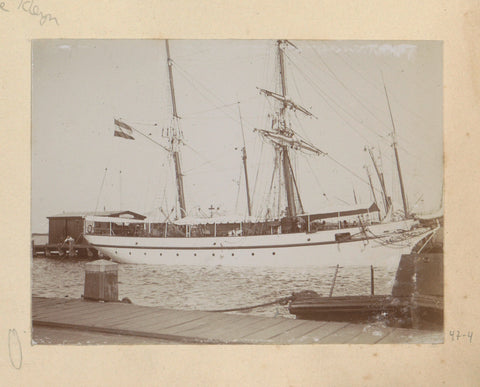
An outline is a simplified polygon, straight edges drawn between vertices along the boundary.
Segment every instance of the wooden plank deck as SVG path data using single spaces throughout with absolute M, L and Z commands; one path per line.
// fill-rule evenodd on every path
M 34 327 L 46 327 L 107 334 L 124 335 L 141 338 L 157 339 L 185 343 L 215 343 L 272 344 L 349 343 L 362 344 L 385 343 L 443 343 L 443 332 L 394 328 L 389 327 L 341 322 L 326 322 L 291 319 L 279 317 L 275 318 L 256 316 L 197 311 L 183 311 L 121 303 L 103 303 L 80 300 L 32 297 L 32 318 Z

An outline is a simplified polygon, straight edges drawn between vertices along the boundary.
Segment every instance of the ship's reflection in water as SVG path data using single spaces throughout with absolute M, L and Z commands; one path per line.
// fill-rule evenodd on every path
M 325 296 L 329 295 L 336 267 L 281 268 L 265 267 L 186 266 L 148 265 L 119 265 L 119 298 L 128 297 L 134 304 L 186 310 L 207 310 L 228 309 L 266 303 L 302 290 L 312 290 Z M 34 258 L 32 265 L 32 295 L 44 297 L 80 298 L 84 289 L 84 271 L 85 261 L 63 260 L 44 258 Z M 369 295 L 371 290 L 370 285 L 371 274 L 369 266 L 355 267 L 340 267 L 335 284 L 333 296 L 352 295 Z M 390 294 L 395 276 L 396 268 L 377 267 L 375 271 L 375 294 Z M 287 306 L 274 305 L 246 311 L 236 312 L 256 315 L 294 317 L 289 314 Z

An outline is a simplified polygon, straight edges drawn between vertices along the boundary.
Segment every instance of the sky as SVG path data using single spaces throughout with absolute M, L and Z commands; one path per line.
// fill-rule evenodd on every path
M 154 141 L 166 145 L 161 129 L 171 124 L 172 113 L 165 47 L 163 40 L 34 40 L 32 47 L 32 232 L 48 232 L 48 216 L 65 212 L 115 210 L 129 210 L 146 214 L 154 209 L 167 212 L 175 206 L 175 188 L 171 157 L 164 149 L 136 132 L 134 141 L 114 137 L 114 118 L 121 119 Z M 294 41 L 286 50 L 287 96 L 314 114 L 314 118 L 304 117 L 298 112 L 290 114 L 292 129 L 325 152 L 328 156 L 291 155 L 305 211 L 311 212 L 358 203 L 369 204 L 373 201 L 365 167 L 370 171 L 377 191 L 379 186 L 365 146 L 372 147 L 385 175 L 388 190 L 396 208 L 401 209 L 401 200 L 392 147 L 392 124 L 384 86 L 387 90 L 397 137 L 400 161 L 410 210 L 419 213 L 436 212 L 442 207 L 443 173 L 442 79 L 442 47 L 440 42 L 416 41 Z M 178 113 L 185 143 L 181 152 L 187 210 L 190 215 L 209 214 L 211 204 L 223 215 L 246 215 L 246 204 L 241 155 L 243 125 L 254 214 L 260 215 L 271 202 L 270 185 L 272 178 L 273 154 L 270 146 L 253 129 L 269 129 L 269 115 L 275 106 L 258 89 L 278 90 L 279 82 L 275 40 L 172 40 L 170 45 Z

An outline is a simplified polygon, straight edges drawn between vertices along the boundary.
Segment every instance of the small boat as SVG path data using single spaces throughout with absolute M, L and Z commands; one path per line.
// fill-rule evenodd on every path
M 296 319 L 302 319 L 359 323 L 371 323 L 380 322 L 393 326 L 420 329 L 426 329 L 443 330 L 444 295 L 443 254 L 435 251 L 432 247 L 419 253 L 402 255 L 396 274 L 391 294 L 383 295 L 375 295 L 373 283 L 373 266 L 372 270 L 372 291 L 370 295 L 332 296 L 333 284 L 330 296 L 322 296 L 313 291 L 305 291 L 294 293 L 289 306 L 290 313 L 296 315 Z M 436 236 L 442 234 L 437 227 Z M 421 249 L 426 245 L 422 244 Z

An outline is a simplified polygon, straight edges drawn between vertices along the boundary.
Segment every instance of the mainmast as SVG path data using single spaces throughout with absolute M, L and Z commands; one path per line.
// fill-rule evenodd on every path
M 179 146 L 182 142 L 182 135 L 179 126 L 179 120 L 180 118 L 177 113 L 175 94 L 172 70 L 173 61 L 171 60 L 168 40 L 165 40 L 170 86 L 172 106 L 173 124 L 171 130 L 168 131 L 168 135 L 171 147 L 170 150 L 174 161 L 177 190 L 178 200 L 180 208 L 180 217 L 182 218 L 186 216 L 186 210 L 184 193 L 183 180 L 179 150 Z
M 280 149 L 285 186 L 287 201 L 287 216 L 290 217 L 296 216 L 297 212 L 295 203 L 293 177 L 288 149 L 286 145 L 282 145 Z M 285 42 L 278 39 L 277 46 L 280 68 L 281 94 L 283 98 L 282 106 L 280 110 L 278 132 L 283 135 L 290 137 L 293 135 L 292 130 L 286 125 L 285 112 L 287 107 L 286 98 L 287 91 L 286 86 L 285 68 L 284 59 L 284 54 L 282 46 Z M 302 208 L 301 212 L 303 212 Z
M 287 200 L 286 217 L 293 217 L 304 212 L 289 153 L 290 148 L 296 151 L 302 151 L 319 155 L 324 153 L 314 145 L 300 138 L 291 127 L 287 119 L 287 110 L 299 111 L 308 116 L 314 116 L 308 110 L 296 104 L 287 97 L 287 87 L 285 69 L 285 57 L 284 50 L 286 45 L 290 45 L 296 48 L 292 43 L 286 40 L 277 40 L 277 50 L 279 62 L 280 76 L 280 92 L 274 92 L 263 89 L 259 89 L 261 93 L 276 100 L 280 103 L 280 109 L 273 117 L 271 130 L 260 129 L 256 129 L 262 136 L 270 141 L 274 145 L 276 152 L 276 157 L 279 161 L 279 166 L 283 173 L 283 181 Z

